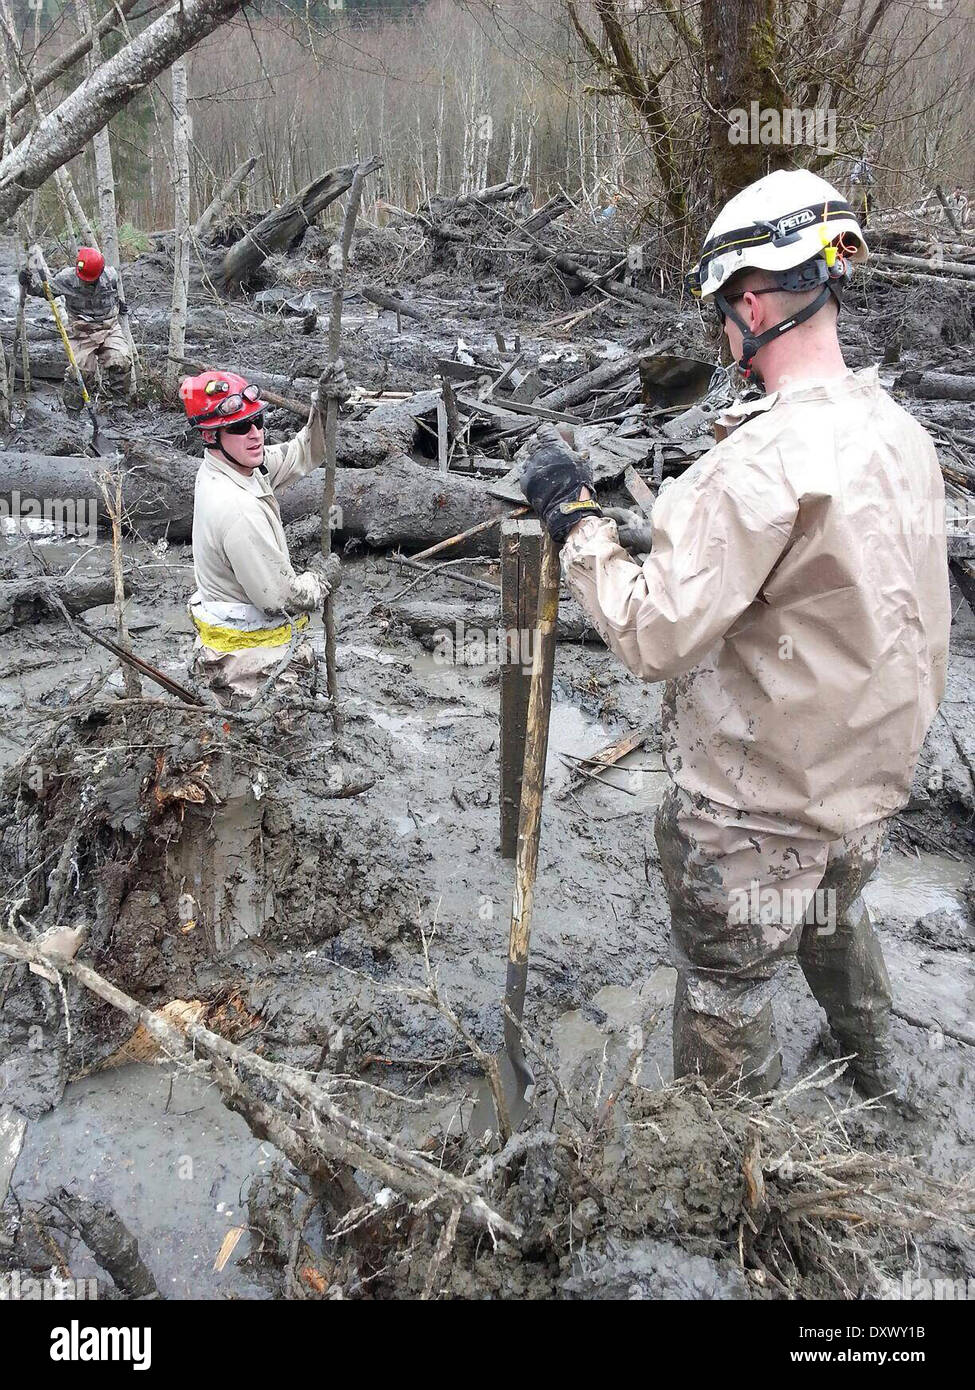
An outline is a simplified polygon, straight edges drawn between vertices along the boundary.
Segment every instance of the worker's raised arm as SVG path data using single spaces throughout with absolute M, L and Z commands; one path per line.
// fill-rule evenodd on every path
M 616 523 L 591 515 L 573 528 L 563 549 L 563 568 L 569 586 L 609 646 L 631 671 L 647 681 L 665 680 L 691 669 L 757 598 L 766 579 L 788 544 L 799 505 L 780 465 L 776 450 L 766 448 L 749 458 L 747 431 L 742 431 L 695 465 L 686 477 L 664 491 L 653 510 L 653 551 L 642 565 L 636 563 L 618 543 Z
M 50 278 L 50 284 L 52 293 L 55 297 L 64 296 L 71 291 L 79 289 L 79 281 L 74 267 L 65 267 Z M 40 292 L 43 294 L 43 287 Z

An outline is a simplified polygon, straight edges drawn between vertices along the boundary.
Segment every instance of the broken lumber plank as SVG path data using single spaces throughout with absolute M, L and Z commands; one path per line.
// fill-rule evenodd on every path
M 448 378 L 441 378 L 441 384 L 442 404 L 445 411 L 449 436 L 453 439 L 454 448 L 458 456 L 458 461 L 463 464 L 467 464 L 468 454 L 465 439 L 465 431 L 461 421 L 456 398 L 453 388 Z M 440 406 L 438 402 L 438 423 Z
M 541 558 L 541 526 L 536 519 L 508 520 L 501 525 L 501 624 L 506 639 L 500 677 L 500 850 L 503 858 L 514 859 L 516 854 L 531 673 L 530 637 L 536 626 Z
M 644 515 L 648 518 L 652 517 L 652 513 L 656 498 L 654 493 L 635 468 L 631 465 L 626 470 L 624 476 L 624 484 L 631 497 L 637 504 Z
M 513 424 L 521 424 L 518 420 L 511 421 L 513 416 L 524 415 L 547 421 L 580 424 L 586 423 L 581 416 L 506 397 L 503 406 L 458 392 L 457 398 L 460 403 L 472 410 L 477 410 L 504 419 Z

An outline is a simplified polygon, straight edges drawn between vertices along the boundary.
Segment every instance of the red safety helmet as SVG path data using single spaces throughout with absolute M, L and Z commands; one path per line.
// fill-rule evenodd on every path
M 206 371 L 196 376 L 183 378 L 179 391 L 189 422 L 202 431 L 206 442 L 212 442 L 218 429 L 253 416 L 266 409 L 266 403 L 259 399 L 258 388 L 249 384 L 246 379 L 234 373 L 218 371 Z
M 78 276 L 84 282 L 92 283 L 98 280 L 105 267 L 105 258 L 96 248 L 88 247 L 80 247 L 77 255 L 75 268 Z

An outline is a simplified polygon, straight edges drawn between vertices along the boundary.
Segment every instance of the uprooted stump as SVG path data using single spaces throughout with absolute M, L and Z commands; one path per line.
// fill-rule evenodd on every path
M 0 782 L 0 874 L 18 886 L 12 922 L 35 940 L 53 929 L 84 928 L 84 955 L 123 989 L 155 1007 L 174 999 L 209 999 L 233 973 L 232 952 L 259 940 L 267 950 L 321 943 L 351 929 L 356 946 L 380 957 L 398 936 L 414 931 L 418 898 L 404 851 L 383 833 L 378 812 L 368 794 L 377 781 L 374 770 L 353 767 L 320 734 L 307 738 L 317 719 L 303 710 L 301 738 L 280 729 L 277 709 L 237 716 L 153 699 L 118 701 L 109 699 L 84 705 L 57 718 L 34 747 Z M 50 1070 L 22 1068 L 31 1110 L 55 1103 L 66 1078 L 98 1066 L 129 1036 L 105 1007 L 87 997 L 71 1009 L 71 1032 L 59 1035 Z M 0 1032 L 11 1057 L 34 1033 L 59 1032 L 60 1008 L 51 987 L 32 974 L 6 1000 Z

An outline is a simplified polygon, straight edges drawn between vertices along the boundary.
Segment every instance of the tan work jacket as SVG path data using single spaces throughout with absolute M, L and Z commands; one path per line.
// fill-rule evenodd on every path
M 593 517 L 576 526 L 562 550 L 566 580 L 610 647 L 634 673 L 648 681 L 668 681 L 663 708 L 664 752 L 675 783 L 725 807 L 783 818 L 829 840 L 891 814 L 907 803 L 919 751 L 944 691 L 950 619 L 943 481 L 932 442 L 925 430 L 880 387 L 876 368 L 817 382 L 799 382 L 729 414 L 724 422 L 731 432 L 660 495 L 653 509 L 653 550 L 641 567 L 619 546 L 615 522 Z

